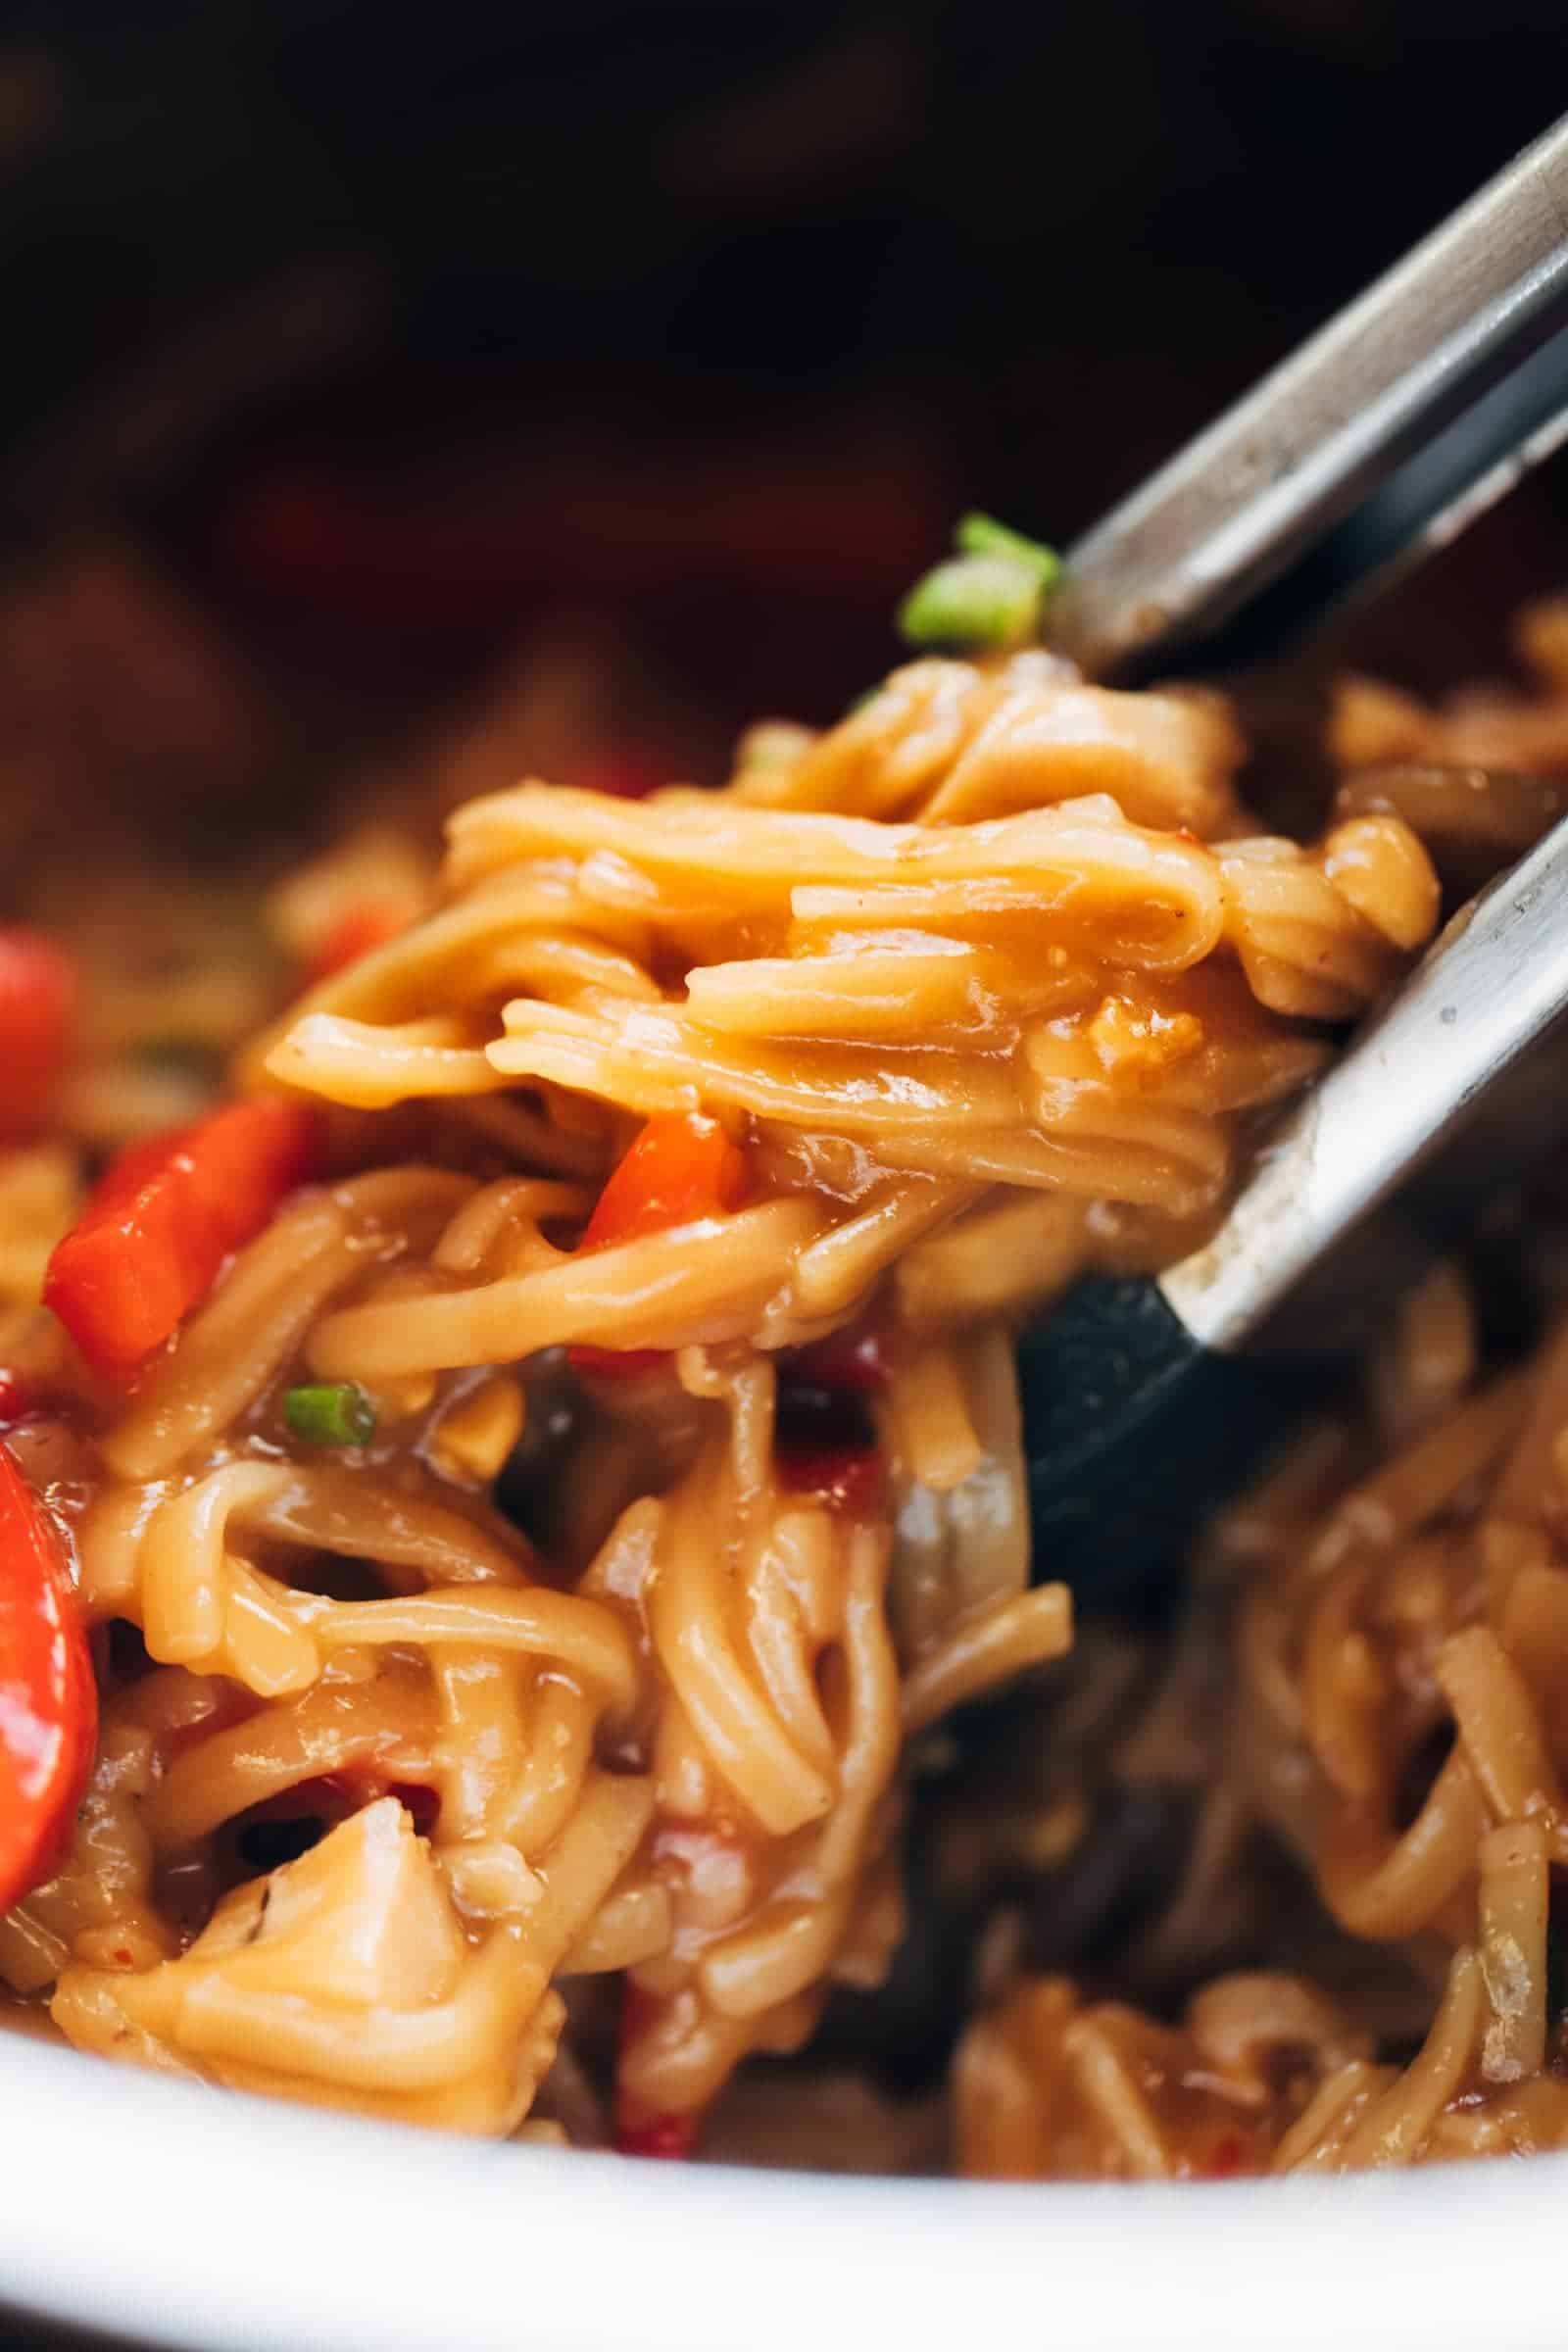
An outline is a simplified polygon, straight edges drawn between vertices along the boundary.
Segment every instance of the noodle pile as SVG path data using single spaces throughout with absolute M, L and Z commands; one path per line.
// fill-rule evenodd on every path
M 1353 1476 L 1366 1432 L 1326 1425 L 1221 1529 L 1236 1592 L 1235 1654 L 1243 1706 L 1208 1759 L 1211 1818 L 1229 1817 L 1231 1866 L 1242 1813 L 1260 1819 L 1299 1857 L 1343 1949 L 1326 1958 L 1334 1988 L 1278 1969 L 1221 1976 L 1203 1984 L 1175 2029 L 1115 2001 L 1086 2004 L 1063 1977 L 1021 1976 L 966 2034 L 956 2077 L 956 2142 L 964 2168 L 986 2176 L 1211 2177 L 1240 2171 L 1323 2171 L 1560 2147 L 1568 2138 L 1552 1871 L 1563 1860 L 1564 1667 L 1568 1660 L 1568 1571 L 1559 1563 L 1568 1446 L 1568 1346 L 1560 1332 L 1525 1370 L 1480 1376 L 1474 1316 L 1464 1286 L 1445 1270 L 1412 1298 L 1398 1342 L 1397 1414 L 1384 1402 L 1384 1458 Z M 1405 1981 L 1387 2030 L 1392 1978 L 1369 1965 L 1366 1945 L 1381 1946 Z
M 67 1110 L 74 1139 L 19 1152 L 0 1174 L 0 1346 L 40 1403 L 6 1440 L 69 1535 L 100 1666 L 99 1757 L 65 1863 L 0 1924 L 0 1974 L 79 2047 L 240 2087 L 456 2129 L 683 2150 L 744 2058 L 802 2051 L 835 1989 L 881 1984 L 907 1926 L 899 1860 L 908 1771 L 952 1710 L 1043 1668 L 1051 1696 L 1090 1674 L 1061 1586 L 1032 1587 L 1010 1333 L 1088 1267 L 1152 1268 L 1196 1245 L 1222 1210 L 1260 1118 L 1321 1068 L 1341 1028 L 1396 981 L 1438 920 L 1438 877 L 1396 791 L 1357 781 L 1312 846 L 1259 834 L 1234 792 L 1244 744 L 1214 697 L 1091 688 L 1051 655 L 912 662 L 834 729 L 757 728 L 722 793 L 669 788 L 639 804 L 530 781 L 459 808 L 439 887 L 385 835 L 362 839 L 273 901 L 273 926 L 299 964 L 373 869 L 404 927 L 323 976 L 279 1019 L 252 985 L 237 1078 L 325 1105 L 327 1171 L 286 1200 L 127 1393 L 91 1372 L 31 1298 L 100 1130 Z M 1553 1554 L 1568 1370 L 1479 1380 L 1473 1318 L 1452 1279 L 1386 1389 L 1391 1452 L 1258 1497 L 1205 1624 L 1234 1616 L 1246 1705 L 1221 1757 L 1202 1750 L 1203 1800 L 1285 1840 L 1347 1938 L 1396 1943 L 1437 2007 L 1417 2055 L 1396 2063 L 1353 2005 L 1278 1968 L 1216 1976 L 1173 2024 L 1013 1959 L 994 1966 L 954 2074 L 955 2155 L 972 2173 L 1139 2176 L 1376 2162 L 1553 2141 L 1560 2130 L 1544 1963 L 1549 1865 L 1565 1860 L 1567 1575 Z M 601 1240 L 589 1220 L 647 1121 L 721 1131 L 745 1175 L 736 1197 Z M 298 1383 L 353 1384 L 375 1413 L 364 1444 L 311 1444 L 284 1414 Z M 1409 1812 L 1410 1769 L 1439 1732 L 1452 1740 Z

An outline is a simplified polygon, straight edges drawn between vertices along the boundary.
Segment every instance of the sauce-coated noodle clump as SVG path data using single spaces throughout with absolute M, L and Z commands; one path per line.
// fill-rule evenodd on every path
M 1322 1430 L 1223 1539 L 1175 1666 L 1154 1671 L 1148 1636 L 1074 1635 L 1068 1595 L 1029 1554 L 1010 1332 L 1086 1267 L 1151 1268 L 1194 1247 L 1220 1213 L 1258 1117 L 1301 1085 L 1432 933 L 1440 884 L 1412 818 L 1442 843 L 1442 718 L 1391 767 L 1359 771 L 1310 846 L 1261 833 L 1234 794 L 1243 742 L 1214 697 L 1100 690 L 1043 651 L 986 661 L 916 660 L 830 732 L 756 729 L 725 791 L 664 790 L 637 803 L 527 781 L 458 809 L 439 885 L 379 836 L 290 884 L 282 919 L 340 941 L 299 1002 L 260 1025 L 234 1063 L 238 1102 L 132 1148 L 86 1199 L 70 1066 L 49 1078 L 0 1172 L 0 1412 L 28 1544 L 67 1560 L 90 1642 L 99 1724 L 67 1692 L 87 1780 L 76 1815 L 69 1741 L 16 1856 L 0 1843 L 0 1975 L 82 2049 L 384 2117 L 671 2153 L 745 2137 L 744 2058 L 802 2051 L 839 1986 L 872 2007 L 907 1929 L 901 1852 L 912 1753 L 931 1782 L 920 1843 L 978 1936 L 980 2008 L 957 2050 L 953 2108 L 956 2161 L 975 2173 L 1154 2175 L 1351 2164 L 1553 2141 L 1561 2132 L 1546 1969 L 1550 1867 L 1567 1861 L 1568 1574 L 1555 1553 L 1563 1371 L 1482 1375 L 1468 1294 L 1446 1273 L 1413 1302 L 1376 1402 L 1387 1450 Z M 1197 1823 L 1143 1948 L 1168 1961 L 1158 2019 L 1055 1967 L 1040 1972 L 1028 1919 L 1095 1841 L 1102 1795 L 1186 1780 Z M 1049 1784 L 988 1812 L 961 1772 L 943 1794 L 944 1717 L 1021 1677 Z M 1276 1954 L 1245 1971 L 1244 1851 L 1264 1839 L 1314 1879 L 1322 1988 Z M 929 2162 L 931 2105 L 867 2090 L 836 2155 Z M 806 2158 L 843 2084 L 820 2069 L 758 2077 Z M 1403 1989 L 1363 1997 L 1347 1953 L 1393 1950 Z M 397 919 L 354 928 L 368 869 L 396 877 Z M 1200 1688 L 1234 1640 L 1245 1705 L 1204 1706 Z M 1493 829 L 1522 837 L 1551 809 L 1500 786 Z M 1182 1909 L 1235 1935 L 1182 1962 Z M 1341 734 L 1395 723 L 1363 691 Z

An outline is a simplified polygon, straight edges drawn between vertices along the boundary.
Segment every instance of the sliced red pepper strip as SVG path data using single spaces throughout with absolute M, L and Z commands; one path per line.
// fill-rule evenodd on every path
M 105 1174 L 76 1224 L 51 1254 L 43 1295 L 92 1366 L 114 1379 L 129 1377 L 208 1292 L 226 1256 L 264 1229 L 286 1194 L 312 1174 L 317 1159 L 319 1122 L 309 1104 L 269 1099 L 233 1105 L 172 1134 L 130 1149 Z
M 87 1644 L 58 1533 L 10 1451 L 0 1445 L 0 1915 L 53 1873 L 63 1853 L 93 1757 L 97 1719 L 97 1696 Z
M 659 1114 L 647 1122 L 608 1179 L 585 1229 L 580 1248 L 588 1251 L 735 1209 L 744 1197 L 750 1176 L 746 1156 L 716 1120 L 691 1113 Z
M 744 1199 L 750 1181 L 747 1157 L 717 1121 L 694 1113 L 659 1114 L 648 1121 L 607 1180 L 578 1247 L 587 1252 L 735 1209 Z M 667 1351 L 644 1349 L 617 1350 L 581 1343 L 567 1349 L 575 1370 L 600 1377 L 624 1378 L 647 1375 L 667 1361 Z
M 23 928 L 0 928 L 0 1135 L 25 1134 L 42 1123 L 50 1095 L 67 1059 L 77 991 L 74 968 L 66 954 L 45 936 Z

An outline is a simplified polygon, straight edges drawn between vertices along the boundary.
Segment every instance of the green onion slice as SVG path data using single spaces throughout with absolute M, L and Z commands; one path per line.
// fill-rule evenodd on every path
M 1040 635 L 1047 604 L 1059 579 L 1062 564 L 1054 551 L 977 512 L 963 515 L 955 534 L 959 553 L 925 574 L 903 601 L 896 619 L 903 637 L 914 647 L 1003 653 L 1025 645 Z
M 982 513 L 972 511 L 961 517 L 956 532 L 956 544 L 962 555 L 1007 557 L 1034 569 L 1043 589 L 1054 588 L 1062 571 L 1061 558 L 1054 549 L 1013 530 Z
M 970 556 L 949 560 L 925 574 L 904 600 L 897 616 L 899 631 L 912 647 L 999 652 L 1023 646 L 1037 633 L 1043 597 L 1037 571 L 1011 558 Z
M 283 1417 L 290 1431 L 308 1443 L 335 1446 L 363 1446 L 370 1441 L 376 1426 L 375 1411 L 367 1394 L 354 1383 L 305 1384 L 288 1389 L 283 1398 Z

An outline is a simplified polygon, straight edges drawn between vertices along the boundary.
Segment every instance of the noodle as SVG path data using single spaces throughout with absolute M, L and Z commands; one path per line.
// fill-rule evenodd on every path
M 1380 1440 L 1327 1425 L 1213 1536 L 1179 1640 L 1075 1629 L 1067 1589 L 1032 1575 L 1013 1332 L 1085 1270 L 1154 1269 L 1213 1229 L 1265 1115 L 1321 1069 L 1343 1025 L 1391 988 L 1439 920 L 1433 789 L 1351 783 L 1318 842 L 1263 834 L 1235 794 L 1244 740 L 1218 697 L 1106 691 L 1034 649 L 992 661 L 912 662 L 836 728 L 754 730 L 729 787 L 630 799 L 523 781 L 458 808 L 441 875 L 394 828 L 368 826 L 272 893 L 269 923 L 308 985 L 287 1010 L 239 969 L 188 969 L 93 1011 L 55 1133 L 0 1163 L 0 1348 L 21 1394 L 7 1443 L 68 1543 L 102 1702 L 92 1778 L 62 1856 L 0 1922 L 0 1975 L 81 2049 L 356 2112 L 501 2136 L 523 2128 L 660 2152 L 688 2149 L 739 2066 L 833 2036 L 841 1988 L 874 2008 L 906 1930 L 901 1830 L 965 1905 L 981 1965 L 946 2109 L 957 2167 L 980 2176 L 1151 2179 L 1415 2162 L 1485 2138 L 1568 2139 L 1549 1975 L 1551 1868 L 1568 1863 L 1568 1576 L 1555 1564 L 1566 1400 L 1560 1349 L 1498 1377 L 1463 1273 L 1445 1268 L 1407 1301 L 1368 1375 Z M 52 1260 L 108 1129 L 92 1099 L 166 1003 L 261 1097 L 313 1107 L 316 1162 L 249 1218 L 244 1168 L 201 1192 L 202 1125 L 158 1152 L 174 1152 L 221 1244 L 127 1369 L 97 1359 Z M 1180 1797 L 1192 1816 L 1125 1988 L 1107 1965 L 1117 1937 L 1080 1888 L 1081 1947 L 1050 1958 L 1028 1885 L 1113 1853 L 1112 1815 L 1148 1858 Z M 1481 758 L 1482 725 L 1351 692 L 1336 721 L 1350 766 Z M 977 1702 L 1004 1689 L 1030 1761 L 1017 1806 L 941 1778 Z M 1313 1925 L 1298 1956 L 1249 1947 L 1250 1857 L 1264 1838 L 1310 1882 Z M 928 2080 L 906 2106 L 861 2089 L 860 2138 L 931 2163 L 939 2103 Z M 1515 793 L 1469 829 L 1509 841 L 1531 813 Z M 349 956 L 332 945 L 367 892 L 377 920 Z M 1561 695 L 1560 636 L 1539 621 L 1532 642 Z
M 1233 1555 L 1242 1568 L 1235 1643 L 1244 1720 L 1217 1768 L 1243 1808 L 1270 1823 L 1302 1859 L 1319 1899 L 1348 1937 L 1405 1948 L 1416 1980 L 1428 1975 L 1433 1947 L 1447 1947 L 1446 1989 L 1409 2064 L 1369 2067 L 1370 2036 L 1355 2044 L 1355 1973 L 1343 2010 L 1293 1978 L 1291 1999 L 1316 2002 L 1330 2026 L 1315 2068 L 1267 2082 L 1267 2111 L 1218 2153 L 1196 2096 L 1237 2095 L 1233 2057 L 1217 2072 L 1190 2038 L 1222 2000 L 1243 2033 L 1267 2033 L 1248 1980 L 1219 1978 L 1195 1997 L 1152 2106 L 1128 2089 L 1137 2013 L 1112 2010 L 1045 2043 L 1019 2036 L 1034 1990 L 1025 1979 L 996 2014 L 971 2025 L 956 2078 L 959 2157 L 966 2170 L 1045 2174 L 1338 2170 L 1568 2143 L 1568 2107 L 1549 1871 L 1564 1858 L 1562 1782 L 1568 1724 L 1560 1699 L 1568 1657 L 1551 1550 L 1560 1529 L 1555 1442 L 1565 1418 L 1559 1336 L 1528 1370 L 1452 1400 L 1389 1461 L 1293 1517 L 1289 1508 Z M 1451 1274 L 1433 1292 L 1447 1326 L 1469 1324 Z M 1416 1357 L 1431 1346 L 1428 1308 L 1405 1318 L 1404 1346 Z M 1395 1393 L 1394 1432 L 1410 1414 L 1408 1381 Z M 1094 2147 L 1083 2148 L 1084 2114 L 1097 2118 Z M 1423 1787 L 1410 1774 L 1430 1754 Z

